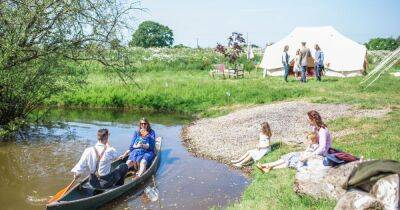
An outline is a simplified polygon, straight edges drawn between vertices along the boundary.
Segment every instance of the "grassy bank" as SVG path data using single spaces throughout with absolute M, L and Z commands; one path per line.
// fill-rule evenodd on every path
M 267 174 L 262 174 L 258 169 L 254 168 L 252 174 L 252 182 L 248 188 L 245 191 L 241 202 L 228 207 L 228 209 L 332 209 L 334 206 L 334 201 L 326 200 L 317 200 L 307 196 L 299 196 L 293 191 L 293 187 L 295 171 L 290 169 L 284 169 L 272 171 Z M 292 151 L 299 150 L 299 148 L 289 146 L 284 144 L 278 148 L 274 150 L 261 160 L 261 162 L 268 162 L 277 160 L 282 155 Z
M 51 99 L 47 103 L 51 105 L 64 106 L 99 107 L 128 107 L 197 114 L 204 116 L 222 114 L 237 107 L 286 100 L 302 99 L 322 103 L 347 103 L 368 108 L 394 105 L 400 100 L 399 93 L 400 89 L 399 78 L 395 78 L 389 75 L 385 76 L 370 88 L 366 89 L 359 85 L 363 77 L 351 78 L 326 78 L 320 83 L 312 79 L 306 84 L 300 84 L 293 79 L 288 84 L 279 77 L 261 78 L 261 72 L 253 71 L 243 79 L 222 79 L 210 78 L 207 71 L 191 70 L 193 71 L 154 71 L 138 73 L 135 77 L 136 85 L 132 84 L 126 85 L 116 76 L 100 73 L 91 73 L 88 77 L 88 84 L 82 88 Z
M 348 152 L 359 156 L 363 155 L 368 159 L 391 159 L 400 161 L 400 149 L 398 146 L 400 142 L 400 112 L 399 108 L 395 108 L 385 118 L 363 118 L 359 119 L 349 118 L 341 118 L 327 123 L 333 132 L 354 127 L 355 132 L 351 134 L 335 139 L 333 146 L 337 148 L 341 148 Z M 332 209 L 335 205 L 335 201 L 329 200 L 318 200 L 305 196 L 299 196 L 293 191 L 293 187 L 295 171 L 290 169 L 274 170 L 267 174 L 261 174 L 255 167 L 251 175 L 253 180 L 251 184 L 244 193 L 242 201 L 231 206 L 227 209 Z M 299 150 L 298 148 L 284 145 L 277 150 L 273 151 L 261 160 L 261 162 L 268 162 L 277 160 L 282 155 L 295 150 Z

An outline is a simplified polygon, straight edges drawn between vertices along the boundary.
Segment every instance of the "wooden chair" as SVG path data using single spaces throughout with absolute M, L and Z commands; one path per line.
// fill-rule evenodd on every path
M 225 70 L 225 65 L 223 64 L 215 64 L 214 66 L 213 64 L 213 68 L 210 72 L 210 75 L 213 77 L 218 76 L 222 76 L 224 79 L 226 74 L 227 75 L 229 76 L 229 75 L 226 69 Z
M 231 77 L 235 78 L 244 77 L 244 72 L 243 65 L 239 65 L 237 69 L 227 69 L 224 64 L 216 64 L 214 65 L 213 66 L 213 70 L 210 71 L 210 75 L 213 77 L 217 76 L 221 76 L 226 79 L 226 75 L 229 79 Z
M 237 69 L 235 71 L 235 77 L 237 78 L 242 77 L 240 78 L 244 78 L 244 68 L 243 64 L 239 64 Z

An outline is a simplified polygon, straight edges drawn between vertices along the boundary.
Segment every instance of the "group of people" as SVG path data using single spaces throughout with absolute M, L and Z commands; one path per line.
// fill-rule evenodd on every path
M 360 159 L 351 155 L 332 148 L 332 138 L 327 126 L 323 121 L 319 113 L 314 110 L 312 110 L 307 113 L 310 126 L 312 127 L 311 132 L 305 132 L 309 141 L 309 144 L 304 151 L 298 152 L 292 152 L 282 156 L 279 160 L 269 163 L 261 164 L 258 162 L 257 167 L 263 172 L 267 172 L 273 169 L 290 167 L 298 170 L 303 167 L 307 160 L 314 156 L 320 156 L 324 157 L 323 164 L 326 165 L 334 165 L 354 161 Z M 261 125 L 259 142 L 256 149 L 250 150 L 237 160 L 232 160 L 233 165 L 237 167 L 241 167 L 251 161 L 258 161 L 266 154 L 271 151 L 271 141 L 270 141 L 272 134 L 269 124 L 265 122 L 261 124 Z
M 302 45 L 301 49 L 297 49 L 296 54 L 294 59 L 291 59 L 288 53 L 290 47 L 287 45 L 284 46 L 283 53 L 281 58 L 283 66 L 284 72 L 284 79 L 287 83 L 290 70 L 290 64 L 292 60 L 294 60 L 293 70 L 296 78 L 298 77 L 298 73 L 301 72 L 301 77 L 300 81 L 304 83 L 307 82 L 307 68 L 309 63 L 309 58 L 311 58 L 311 54 L 310 49 L 306 47 L 306 42 L 302 42 L 301 45 Z M 324 68 L 324 55 L 321 49 L 317 43 L 314 47 L 315 49 L 314 64 L 315 76 L 317 81 L 321 81 L 321 73 Z
M 123 185 L 126 175 L 130 171 L 135 171 L 134 178 L 140 177 L 144 172 L 148 168 L 155 156 L 155 149 L 156 139 L 155 132 L 146 118 L 142 118 L 138 126 L 138 130 L 135 131 L 128 150 L 119 156 L 116 150 L 111 146 L 110 139 L 110 133 L 108 129 L 100 129 L 97 133 L 97 138 L 98 142 L 94 146 L 85 149 L 78 163 L 73 167 L 72 171 L 75 179 L 79 178 L 84 172 L 89 172 L 89 185 L 95 189 L 102 189 Z M 123 159 L 128 156 L 126 163 L 122 163 L 112 170 L 111 163 L 118 159 Z

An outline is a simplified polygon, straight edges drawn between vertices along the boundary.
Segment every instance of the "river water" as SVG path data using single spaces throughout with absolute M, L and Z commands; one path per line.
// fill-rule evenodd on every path
M 143 114 L 148 118 L 157 135 L 163 137 L 161 162 L 155 180 L 160 197 L 159 202 L 150 202 L 143 192 L 145 186 L 154 184 L 151 179 L 138 188 L 101 208 L 103 209 L 205 209 L 215 206 L 222 207 L 239 199 L 244 189 L 248 185 L 248 181 L 240 171 L 230 169 L 226 165 L 213 161 L 194 157 L 182 146 L 180 135 L 182 125 L 191 121 L 187 117 L 168 114 L 140 113 L 118 111 L 92 110 L 53 110 L 50 115 L 50 119 L 59 124 L 50 128 L 42 126 L 38 128 L 23 140 L 0 142 L 0 209 L 43 209 L 48 198 L 67 185 L 72 179 L 72 175 L 69 171 L 79 159 L 83 149 L 96 143 L 96 131 L 101 128 L 108 128 L 110 132 L 110 143 L 121 153 L 128 148 L 133 131 L 137 128 L 136 124 Z

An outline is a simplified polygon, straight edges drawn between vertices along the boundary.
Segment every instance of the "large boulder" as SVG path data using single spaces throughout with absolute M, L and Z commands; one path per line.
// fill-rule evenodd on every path
M 367 193 L 363 191 L 355 190 L 351 190 L 347 192 L 340 198 L 335 207 L 334 210 L 355 210 L 384 209 L 384 205 L 377 199 L 370 194 Z
M 370 193 L 371 194 L 381 201 L 385 207 L 386 210 L 396 210 L 400 208 L 399 204 L 400 202 L 400 193 L 399 189 L 400 183 L 400 178 L 398 174 L 392 174 L 394 175 L 387 176 L 378 180 L 374 185 L 371 190 Z
M 351 172 L 357 165 L 359 162 L 357 161 L 345 164 L 338 167 L 327 167 L 322 164 L 322 157 L 315 157 L 308 160 L 307 166 L 302 168 L 296 173 L 294 187 L 294 191 L 299 194 L 309 195 L 316 198 L 328 198 L 338 200 L 342 195 L 346 193 L 342 186 Z

